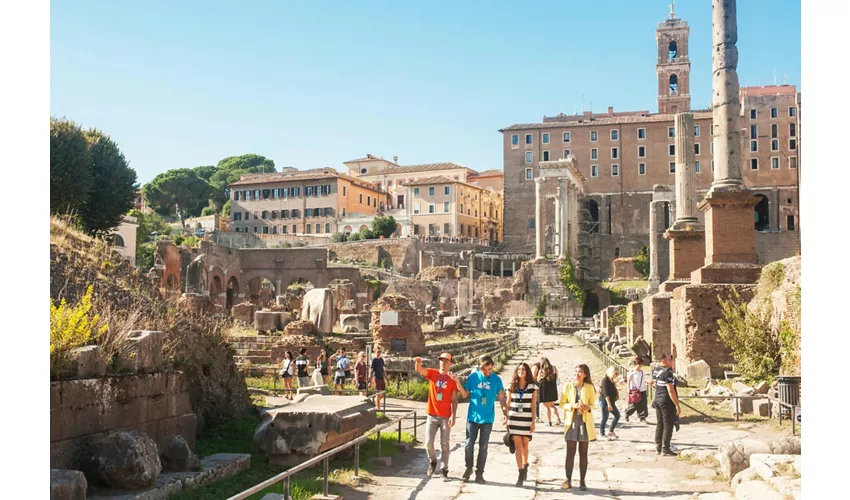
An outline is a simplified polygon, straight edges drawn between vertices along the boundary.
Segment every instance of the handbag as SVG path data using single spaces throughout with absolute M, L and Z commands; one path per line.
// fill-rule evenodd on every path
M 642 395 L 640 391 L 634 388 L 629 390 L 628 397 L 628 403 L 631 404 L 636 404 L 641 402 Z

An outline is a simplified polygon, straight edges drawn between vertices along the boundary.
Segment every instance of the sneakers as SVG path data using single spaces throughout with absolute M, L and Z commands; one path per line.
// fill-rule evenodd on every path
M 612 433 L 610 433 L 606 436 L 608 440 L 611 441 L 615 440 L 618 437 Z
M 476 476 L 474 482 L 480 484 L 486 484 L 486 482 L 483 477 L 483 474 L 479 473 L 476 473 Z
M 462 477 L 463 482 L 468 482 L 471 476 L 473 471 L 473 467 L 466 467 L 465 471 Z
M 662 449 L 659 447 L 656 448 L 657 455 L 662 455 Z
M 668 450 L 663 450 L 661 453 L 661 455 L 666 456 L 670 456 L 674 457 L 679 455 L 675 452 L 671 450 L 667 449 Z
M 625 416 L 625 422 L 627 422 L 628 423 L 630 419 L 629 415 L 627 413 Z
M 609 438 L 612 439 L 618 439 L 619 437 L 613 430 L 611 431 L 609 431 Z
M 437 465 L 437 461 L 435 459 L 434 461 L 430 461 L 429 466 L 427 471 L 427 475 L 429 476 L 433 475 L 436 469 Z
M 584 481 L 581 481 L 580 484 L 580 490 L 582 491 L 586 491 L 587 489 L 587 487 Z
M 440 473 L 443 478 L 447 480 L 448 478 L 448 469 L 446 468 L 444 468 L 440 470 Z

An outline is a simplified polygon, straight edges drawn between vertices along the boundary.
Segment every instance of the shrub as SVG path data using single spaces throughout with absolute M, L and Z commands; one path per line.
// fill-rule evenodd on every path
M 621 308 L 614 313 L 608 320 L 608 325 L 613 327 L 626 325 L 628 317 L 628 308 Z
M 183 246 L 192 247 L 196 247 L 201 240 L 198 238 L 194 236 L 190 236 L 185 238 L 184 238 L 181 243 Z
M 178 234 L 173 237 L 173 242 L 175 246 L 181 246 L 185 238 L 182 235 Z
M 331 234 L 330 238 L 329 238 L 331 243 L 337 243 L 344 242 L 346 241 L 346 237 L 344 233 L 338 232 L 336 232 Z
M 744 377 L 752 381 L 770 380 L 778 372 L 780 365 L 782 344 L 780 332 L 770 326 L 770 316 L 767 310 L 768 304 L 762 304 L 753 311 L 748 310 L 747 303 L 741 299 L 737 291 L 733 289 L 733 295 L 727 302 L 718 297 L 723 316 L 718 322 L 720 339 L 731 351 L 737 363 L 737 371 Z
M 586 293 L 575 278 L 574 266 L 569 254 L 563 261 L 559 269 L 559 273 L 560 281 L 570 295 L 582 306 L 584 305 L 586 297 Z
M 360 241 L 364 239 L 364 235 L 358 232 L 354 232 L 354 233 L 349 234 L 347 241 Z
M 548 300 L 546 295 L 543 295 L 539 301 L 537 307 L 535 311 L 535 318 L 544 318 L 545 316 L 548 305 Z
M 641 273 L 644 278 L 648 278 L 649 274 L 649 252 L 647 247 L 642 247 L 638 253 L 633 260 L 633 264 L 636 270 Z
M 59 374 L 65 370 L 69 354 L 72 349 L 86 345 L 95 340 L 107 330 L 107 325 L 99 325 L 100 319 L 98 315 L 91 313 L 93 287 L 89 286 L 80 301 L 72 307 L 67 304 L 64 297 L 57 306 L 51 298 L 50 305 L 50 353 L 52 368 L 51 373 L 52 377 Z
M 396 231 L 396 222 L 393 216 L 377 216 L 372 220 L 369 239 L 376 239 L 381 237 L 388 238 Z

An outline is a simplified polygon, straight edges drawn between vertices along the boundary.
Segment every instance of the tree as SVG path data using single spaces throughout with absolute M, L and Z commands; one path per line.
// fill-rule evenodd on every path
M 242 175 L 253 173 L 271 173 L 276 172 L 274 161 L 257 154 L 244 154 L 246 155 L 228 157 L 219 161 L 215 168 L 216 169 L 209 179 L 214 191 L 211 200 L 211 204 L 216 210 L 220 210 L 230 197 L 229 186 L 232 182 L 238 181 Z
M 649 274 L 649 255 L 647 247 L 642 247 L 639 252 L 637 256 L 635 256 L 633 260 L 633 264 L 636 270 L 641 273 L 644 278 L 648 278 Z
M 80 211 L 87 200 L 92 186 L 92 179 L 90 167 L 91 161 L 88 144 L 81 128 L 72 121 L 50 117 L 50 212 L 62 214 Z
M 164 215 L 175 214 L 178 218 L 182 227 L 186 217 L 199 215 L 203 201 L 209 199 L 212 195 L 212 187 L 190 168 L 170 170 L 158 175 L 142 189 L 143 195 L 148 205 L 158 213 Z
M 231 201 L 232 200 L 228 199 L 223 206 L 221 210 L 221 216 L 226 218 L 230 218 L 231 212 Z
M 146 272 L 153 267 L 155 260 L 156 247 L 154 243 L 148 242 L 137 246 L 136 255 L 136 265 L 141 271 Z
M 84 133 L 88 142 L 91 164 L 90 169 L 92 181 L 92 186 L 86 202 L 81 211 L 82 220 L 86 230 L 91 233 L 98 231 L 109 231 L 120 225 L 122 216 L 132 209 L 137 188 L 137 176 L 114 141 L 100 130 L 90 129 Z
M 197 176 L 203 179 L 208 182 L 209 182 L 213 174 L 217 171 L 217 167 L 212 165 L 207 165 L 205 166 L 198 166 L 193 169 Z
M 133 209 L 127 214 L 137 219 L 136 243 L 137 249 L 146 243 L 152 241 L 152 233 L 155 232 L 159 235 L 167 235 L 171 233 L 172 229 L 170 225 L 155 213 L 145 214 L 138 210 Z
M 376 239 L 382 236 L 389 238 L 397 229 L 395 220 L 393 216 L 377 216 L 372 220 L 370 233 L 371 235 L 366 237 L 369 239 Z

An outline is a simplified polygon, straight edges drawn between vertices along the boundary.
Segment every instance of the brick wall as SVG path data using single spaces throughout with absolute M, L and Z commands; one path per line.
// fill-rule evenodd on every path
M 619 280 L 642 280 L 643 278 L 642 274 L 638 272 L 634 265 L 634 259 L 632 256 L 627 258 L 618 258 L 611 261 L 611 274 L 610 279 L 614 281 Z
M 642 302 L 644 325 L 643 330 L 644 340 L 652 345 L 652 356 L 653 360 L 660 360 L 661 356 L 666 353 L 670 353 L 672 349 L 671 334 L 671 325 L 670 304 L 672 297 L 672 293 L 660 293 L 647 297 Z
M 721 341 L 718 334 L 718 320 L 723 316 L 718 297 L 728 300 L 733 294 L 733 290 L 737 290 L 742 299 L 748 302 L 753 298 L 755 285 L 688 285 L 677 288 L 672 294 L 673 298 L 669 307 L 672 329 L 671 338 L 677 371 L 684 372 L 687 365 L 701 359 L 707 362 L 711 368 L 712 377 L 722 377 L 723 371 L 719 364 L 735 363 L 730 350 Z
M 630 346 L 640 337 L 644 337 L 644 321 L 643 302 L 632 302 L 628 304 L 629 315 L 628 316 L 629 320 L 628 327 L 628 340 Z
M 755 238 L 756 242 L 756 252 L 759 258 L 759 263 L 764 264 L 795 256 L 800 254 L 800 235 L 799 231 L 784 231 L 780 232 L 756 232 Z
M 419 272 L 419 258 L 420 244 L 417 239 L 399 239 L 370 240 L 358 242 L 338 243 L 328 245 L 329 256 L 338 258 L 342 260 L 361 260 L 377 266 L 384 260 L 390 261 L 394 270 L 406 274 L 415 274 Z

